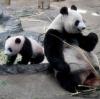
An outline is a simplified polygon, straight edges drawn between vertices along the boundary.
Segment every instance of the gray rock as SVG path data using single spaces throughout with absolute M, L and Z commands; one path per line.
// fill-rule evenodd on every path
M 6 31 L 11 32 L 15 33 L 13 32 L 17 33 L 15 32 L 19 32 L 23 31 L 22 27 L 21 22 L 18 18 L 10 17 L 9 20 L 4 22 L 4 26 Z
M 5 31 L 6 32 L 10 32 L 15 33 L 23 31 L 23 30 L 20 19 L 13 16 L 11 16 L 3 14 L 3 12 L 0 8 L 0 26 L 3 28 L 1 29 Z M 3 31 L 1 31 L 1 32 L 2 32 Z
M 41 64 L 27 65 L 17 65 L 19 64 L 15 65 L 8 66 L 6 65 L 0 65 L 0 75 L 14 74 L 34 74 L 34 73 L 46 71 L 48 67 L 48 64 L 44 63 L 46 64 Z

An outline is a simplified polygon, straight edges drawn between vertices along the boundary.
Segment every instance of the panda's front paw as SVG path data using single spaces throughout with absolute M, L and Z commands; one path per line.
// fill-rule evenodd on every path
M 6 64 L 8 66 L 10 66 L 14 64 L 12 63 L 7 61 Z
M 13 62 L 11 60 L 7 60 L 6 63 L 7 66 L 9 66 L 13 65 Z
M 17 64 L 21 64 L 26 65 L 29 63 L 22 61 L 18 61 Z
M 92 33 L 89 33 L 87 37 L 88 37 L 88 41 L 89 40 L 96 44 L 98 41 L 98 37 L 96 33 L 90 32 Z
M 93 50 L 95 47 L 98 41 L 98 36 L 94 33 L 90 33 L 87 37 L 87 38 L 86 42 L 88 46 L 87 47 L 87 51 L 89 51 L 89 52 Z
M 22 64 L 22 62 L 20 61 L 18 61 L 17 64 Z

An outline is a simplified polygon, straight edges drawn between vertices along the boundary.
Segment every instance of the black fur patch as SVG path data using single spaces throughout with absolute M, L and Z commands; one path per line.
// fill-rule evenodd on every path
M 11 52 L 13 52 L 12 48 L 10 47 L 7 49 Z
M 11 65 L 15 62 L 17 55 L 12 55 L 14 56 L 7 56 L 7 60 L 6 64 L 9 65 Z
M 60 13 L 64 15 L 68 15 L 68 8 L 66 7 L 62 7 L 60 11 Z
M 95 47 L 98 41 L 98 35 L 97 37 L 96 33 L 89 33 L 89 35 L 84 37 L 85 38 L 80 38 L 81 43 L 80 41 L 80 47 L 84 49 L 89 52 L 93 50 Z
M 69 74 L 69 75 L 65 73 L 61 72 L 58 72 L 56 76 L 57 79 L 59 83 L 62 87 L 63 88 L 68 91 L 71 92 L 76 92 L 77 87 L 80 83 L 80 81 L 81 83 L 80 78 L 78 73 L 73 74 Z
M 71 8 L 73 10 L 77 10 L 77 7 L 74 5 L 72 5 Z
M 75 26 L 79 26 L 78 25 L 80 21 L 78 20 L 75 21 Z
M 15 41 L 16 44 L 20 44 L 21 40 L 20 38 L 16 38 Z
M 70 71 L 69 65 L 64 61 L 63 50 L 63 45 L 62 41 L 61 41 L 55 37 L 49 34 L 53 34 L 56 35 L 61 38 L 64 39 L 62 33 L 59 32 L 59 31 L 52 29 L 50 29 L 46 34 L 44 41 L 44 46 L 45 54 L 48 60 L 49 61 L 51 66 L 59 71 L 61 71 L 69 73 Z
M 40 54 L 36 55 L 33 59 L 32 57 L 30 61 L 31 63 L 32 64 L 37 64 L 43 61 L 44 57 L 44 55 L 43 54 Z
M 25 41 L 23 45 L 23 47 L 20 52 L 21 56 L 22 54 L 22 59 L 20 63 L 21 64 L 27 64 L 31 58 L 33 54 L 32 49 L 31 43 L 29 39 L 26 37 L 25 36 Z

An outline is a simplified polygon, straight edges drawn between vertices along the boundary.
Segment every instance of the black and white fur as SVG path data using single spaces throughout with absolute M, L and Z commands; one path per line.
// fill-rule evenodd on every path
M 32 65 L 33 63 L 36 64 L 42 62 L 44 58 L 44 50 L 42 46 L 35 40 L 29 37 L 24 37 L 26 36 L 18 35 L 20 36 L 15 36 L 9 37 L 11 36 L 7 37 L 7 38 L 5 42 L 5 49 L 4 51 L 7 56 L 8 56 L 7 61 L 6 65 L 7 64 L 10 65 L 14 63 L 18 54 L 20 54 L 22 57 L 21 61 L 17 62 L 20 64 L 28 64 L 29 61 Z
M 86 27 L 82 17 L 80 13 L 77 11 L 77 7 L 74 5 L 72 5 L 71 8 L 63 7 L 61 8 L 60 13 L 54 20 L 50 25 L 46 33 L 44 41 L 44 48 L 46 57 L 50 64 L 49 66 L 49 70 L 52 71 L 54 69 L 60 72 L 57 73 L 57 78 L 59 82 L 62 86 L 65 89 L 69 91 L 73 92 L 75 91 L 75 87 L 81 82 L 78 73 L 74 73 L 74 75 L 72 70 L 71 72 L 72 66 L 71 68 L 69 64 L 65 57 L 66 55 L 67 57 L 67 52 L 65 56 L 64 52 L 65 49 L 64 44 L 62 41 L 68 42 L 70 44 L 76 45 L 78 46 L 89 53 L 94 49 L 98 41 L 98 38 L 96 34 L 95 33 L 91 33 L 86 36 L 85 37 L 82 33 L 82 30 Z

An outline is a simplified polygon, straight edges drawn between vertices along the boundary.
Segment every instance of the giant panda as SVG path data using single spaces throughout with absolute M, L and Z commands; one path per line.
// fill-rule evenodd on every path
M 22 57 L 21 61 L 17 62 L 20 64 L 28 64 L 30 62 L 31 64 L 35 63 L 33 64 L 37 64 L 43 61 L 44 57 L 44 50 L 43 48 L 37 41 L 30 37 L 26 37 L 21 35 L 17 36 L 8 36 L 5 42 L 5 46 L 4 51 L 5 55 L 7 55 L 7 60 L 6 64 L 8 65 L 12 65 L 16 59 L 16 58 L 19 53 Z
M 77 60 L 76 61 L 76 63 L 79 63 L 83 61 L 77 61 L 78 60 L 79 60 L 77 51 L 72 50 L 72 48 L 70 47 L 65 47 L 63 41 L 68 43 L 72 45 L 74 45 L 82 49 L 89 54 L 90 59 L 91 61 L 95 60 L 96 63 L 99 64 L 97 59 L 93 53 L 92 55 L 92 52 L 96 45 L 98 41 L 98 38 L 96 34 L 94 33 L 89 33 L 88 35 L 84 35 L 82 32 L 86 27 L 86 26 L 83 19 L 82 15 L 77 11 L 77 7 L 74 5 L 72 5 L 71 8 L 63 7 L 60 9 L 60 13 L 59 14 L 53 21 L 48 28 L 44 39 L 44 48 L 45 54 L 49 63 L 49 68 L 47 69 L 51 72 L 55 70 L 57 71 L 56 74 L 57 79 L 61 86 L 65 89 L 71 92 L 75 92 L 78 85 L 79 84 L 83 84 L 82 81 L 84 77 L 80 77 L 81 74 L 79 73 L 85 74 L 85 72 L 79 72 L 82 71 L 86 71 L 87 73 L 87 66 L 84 61 L 84 63 L 85 65 L 83 65 L 76 70 L 77 69 L 77 67 L 72 66 L 69 64 L 69 60 L 65 57 L 68 55 L 70 56 L 71 55 L 72 61 L 73 57 Z M 86 76 L 88 75 L 86 72 Z M 70 54 L 71 52 L 72 54 Z M 78 71 L 76 72 L 74 71 Z M 92 56 L 94 57 L 91 57 Z M 90 71 L 90 68 L 89 69 Z

